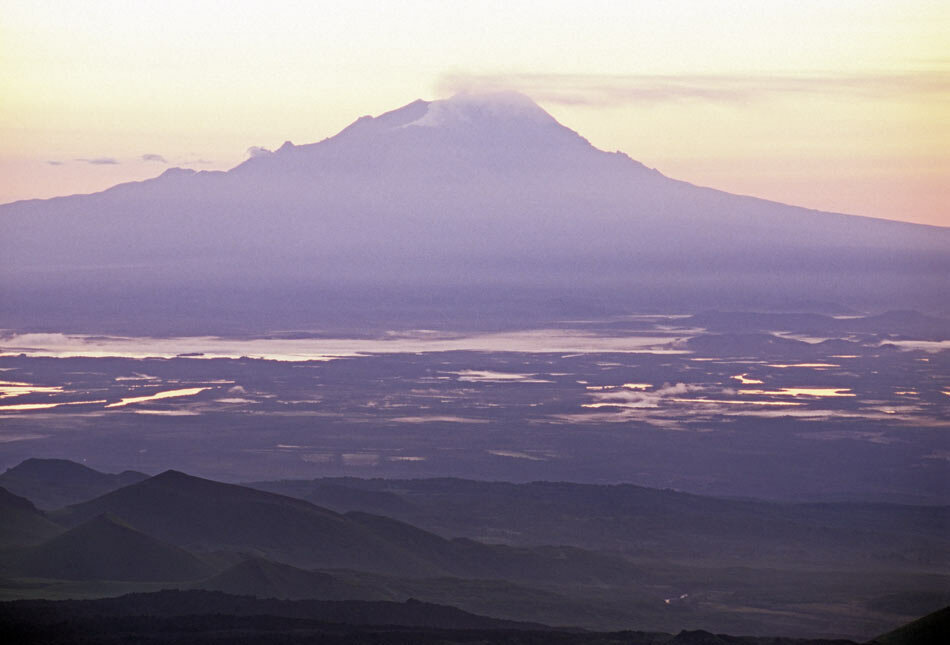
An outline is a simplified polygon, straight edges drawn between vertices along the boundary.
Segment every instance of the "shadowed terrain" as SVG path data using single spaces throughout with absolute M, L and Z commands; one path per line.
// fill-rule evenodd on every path
M 673 632 L 679 629 L 709 629 L 731 633 L 865 638 L 950 602 L 946 508 L 879 504 L 798 504 L 718 499 L 632 486 L 596 486 L 560 483 L 507 484 L 459 480 L 326 480 L 273 482 L 258 485 L 321 501 L 337 511 L 292 497 L 170 471 L 44 515 L 23 498 L 12 498 L 22 514 L 0 514 L 0 535 L 13 536 L 0 547 L 0 598 L 93 598 L 171 588 L 216 591 L 259 598 L 404 601 L 414 598 L 505 619 L 601 630 L 631 628 Z M 19 531 L 25 516 L 39 529 L 26 540 Z M 36 459 L 20 470 L 54 473 Z

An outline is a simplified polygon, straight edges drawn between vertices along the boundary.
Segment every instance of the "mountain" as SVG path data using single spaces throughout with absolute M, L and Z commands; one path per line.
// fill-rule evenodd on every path
M 0 551 L 0 597 L 98 597 L 171 586 L 273 597 L 425 599 L 496 617 L 604 629 L 638 627 L 666 631 L 704 628 L 721 633 L 868 636 L 893 628 L 896 616 L 909 618 L 945 605 L 946 508 L 873 505 L 799 505 L 723 500 L 629 486 L 582 486 L 560 483 L 511 484 L 454 480 L 331 480 L 330 496 L 341 502 L 366 504 L 403 515 L 399 520 L 360 511 L 336 512 L 300 499 L 169 471 L 85 502 L 48 513 L 50 518 L 70 528 L 42 544 Z M 320 495 L 319 482 L 288 482 L 293 493 Z M 424 528 L 405 523 L 406 515 Z M 472 537 L 508 544 L 487 544 Z M 193 570 L 196 556 L 204 567 Z
M 409 600 L 404 603 L 348 601 L 344 602 L 264 600 L 212 592 L 168 590 L 95 600 L 21 601 L 0 603 L 0 623 L 17 643 L 149 642 L 158 644 L 265 643 L 299 644 L 318 642 L 336 645 L 367 643 L 382 645 L 412 643 L 439 643 L 445 645 L 468 643 L 491 643 L 501 645 L 722 645 L 853 645 L 853 641 L 772 637 L 737 637 L 703 631 L 682 631 L 675 636 L 660 632 L 628 631 L 607 633 L 553 628 L 534 623 L 506 621 L 473 614 L 452 607 Z
M 62 459 L 52 459 L 30 458 L 0 474 L 0 486 L 18 495 L 28 498 L 40 508 L 49 510 L 88 500 L 124 486 L 146 479 L 147 475 L 133 471 L 127 471 L 117 474 L 105 474 L 73 461 Z
M 418 572 L 439 572 L 424 555 L 407 551 L 368 531 L 341 515 L 300 500 L 194 477 L 175 471 L 167 471 L 161 474 L 89 501 L 60 510 L 53 515 L 57 520 L 73 526 L 105 512 L 121 517 L 141 530 L 162 540 L 187 548 L 202 550 L 228 550 L 245 551 L 306 567 L 347 567 L 403 573 Z
M 266 491 L 295 496 L 355 517 L 358 511 L 391 517 L 442 535 L 461 536 L 510 545 L 557 544 L 622 553 L 635 558 L 653 557 L 681 560 L 714 553 L 717 560 L 745 566 L 758 561 L 781 567 L 791 561 L 836 566 L 849 562 L 863 569 L 881 566 L 937 567 L 942 571 L 950 553 L 950 507 L 854 503 L 812 504 L 726 499 L 628 485 L 593 485 L 562 482 L 504 483 L 444 478 L 400 480 L 344 478 L 288 480 L 249 484 Z
M 62 529 L 50 521 L 27 499 L 18 496 L 3 488 L 0 488 L 0 547 L 27 545 L 38 542 L 60 533 Z
M 234 620 L 238 617 L 252 618 L 259 617 L 283 618 L 310 623 L 324 623 L 320 627 L 327 628 L 330 624 L 368 627 L 375 626 L 397 629 L 402 626 L 435 629 L 484 630 L 549 630 L 544 625 L 502 620 L 472 614 L 452 607 L 410 600 L 403 603 L 372 601 L 335 601 L 258 599 L 202 590 L 180 591 L 166 590 L 153 593 L 133 593 L 118 597 L 93 600 L 39 601 L 22 601 L 0 603 L 0 624 L 15 624 L 19 627 L 36 626 L 68 620 L 80 623 L 85 619 L 99 619 L 87 625 L 105 634 L 122 623 L 121 617 L 178 618 L 174 636 L 181 637 L 183 622 L 187 617 L 202 616 L 230 617 L 230 629 L 248 629 L 246 621 Z M 319 627 L 316 625 L 287 622 L 281 625 L 289 631 L 295 627 Z M 262 621 L 261 627 L 267 632 L 268 621 Z M 219 642 L 236 642 L 226 636 Z M 195 642 L 189 638 L 173 642 Z M 155 629 L 154 625 L 146 625 L 145 630 Z M 362 640 L 348 640 L 344 642 L 367 642 Z
M 467 539 L 449 540 L 396 520 L 363 513 L 340 514 L 298 499 L 254 489 L 202 479 L 172 470 L 87 502 L 56 511 L 51 517 L 70 527 L 106 513 L 122 518 L 138 529 L 165 542 L 196 551 L 241 551 L 302 568 L 349 569 L 413 577 L 448 575 L 508 579 L 588 582 L 627 581 L 635 577 L 638 570 L 621 559 L 567 547 L 514 548 L 486 545 Z
M 212 573 L 211 567 L 183 549 L 162 542 L 131 527 L 119 519 L 109 515 L 101 515 L 22 553 L 14 561 L 14 568 L 19 574 L 34 577 L 74 580 L 153 581 L 172 581 L 193 580 L 205 577 Z
M 327 573 L 308 571 L 258 558 L 249 558 L 208 579 L 195 584 L 194 588 L 243 596 L 255 596 L 261 598 L 341 600 L 388 600 L 387 595 L 368 587 L 363 587 L 351 584 Z
M 20 298 L 51 315 L 97 294 L 130 316 L 140 313 L 136 304 L 160 299 L 211 306 L 192 293 L 204 287 L 222 302 L 221 288 L 238 290 L 273 308 L 319 310 L 317 303 L 286 304 L 286 289 L 372 285 L 393 287 L 480 286 L 501 294 L 515 287 L 598 290 L 626 299 L 724 296 L 741 289 L 746 299 L 815 299 L 931 306 L 948 298 L 945 276 L 950 268 L 950 229 L 815 211 L 700 187 L 668 178 L 621 153 L 600 151 L 521 94 L 501 93 L 416 102 L 374 118 L 364 116 L 335 136 L 306 146 L 286 143 L 274 152 L 259 152 L 227 173 L 172 169 L 153 179 L 120 185 L 99 193 L 0 205 L 0 285 L 16 305 L 4 314 L 19 321 Z
M 875 638 L 873 642 L 883 645 L 935 645 L 946 643 L 950 635 L 950 607 L 946 607 Z

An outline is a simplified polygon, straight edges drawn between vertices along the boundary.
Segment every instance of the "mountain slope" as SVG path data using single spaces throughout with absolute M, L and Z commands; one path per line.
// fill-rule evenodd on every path
M 522 95 L 461 95 L 442 101 L 418 101 L 376 118 L 364 117 L 332 138 L 299 147 L 289 143 L 272 153 L 257 154 L 229 172 L 195 172 L 176 168 L 153 180 L 117 186 L 99 194 L 20 202 L 0 207 L 0 272 L 9 290 L 47 282 L 52 274 L 71 282 L 119 279 L 133 291 L 145 284 L 241 284 L 249 290 L 275 284 L 353 284 L 376 280 L 388 284 L 468 284 L 489 279 L 524 285 L 555 285 L 567 279 L 581 285 L 629 285 L 631 279 L 680 288 L 687 277 L 701 278 L 706 289 L 778 289 L 799 295 L 871 297 L 946 294 L 947 284 L 936 277 L 950 268 L 950 229 L 819 212 L 716 191 L 669 179 L 622 154 L 599 151 Z
M 60 527 L 51 522 L 27 499 L 18 496 L 0 487 L 0 547 L 29 545 L 44 540 L 62 531 Z
M 411 577 L 448 575 L 579 582 L 628 581 L 636 577 L 637 569 L 620 559 L 570 548 L 515 548 L 485 545 L 469 540 L 449 540 L 395 520 L 362 513 L 342 515 L 301 500 L 249 488 L 206 480 L 169 470 L 144 481 L 53 513 L 52 517 L 66 525 L 75 525 L 106 512 L 118 516 L 154 537 L 191 550 L 207 551 L 222 550 L 246 552 L 302 568 L 351 569 Z
M 382 480 L 378 479 L 334 478 L 313 480 L 290 480 L 250 484 L 261 489 L 294 496 L 341 512 L 358 511 L 391 517 L 442 535 L 464 536 L 517 545 L 550 543 L 621 552 L 633 557 L 658 556 L 680 559 L 708 553 L 736 563 L 767 562 L 782 566 L 791 560 L 837 565 L 850 561 L 863 568 L 901 562 L 911 566 L 944 568 L 950 548 L 950 508 L 882 504 L 799 504 L 713 498 L 631 485 L 593 485 L 562 482 L 537 482 L 525 484 L 448 479 Z
M 209 575 L 212 571 L 210 567 L 185 550 L 166 544 L 127 525 L 117 518 L 109 515 L 100 515 L 48 541 L 27 550 L 16 558 L 14 568 L 20 575 L 71 580 L 162 581 L 194 580 Z
M 542 625 L 502 620 L 472 614 L 452 607 L 410 600 L 403 603 L 372 601 L 265 600 L 200 590 L 182 591 L 167 590 L 154 593 L 134 593 L 115 598 L 57 601 L 20 601 L 0 604 L 0 620 L 25 619 L 41 623 L 51 615 L 57 620 L 94 616 L 115 619 L 124 616 L 177 617 L 208 615 L 257 617 L 268 616 L 351 625 L 412 626 L 440 629 L 548 629 Z
M 348 583 L 327 573 L 308 571 L 258 558 L 249 558 L 208 579 L 195 584 L 192 588 L 244 596 L 255 596 L 261 598 L 294 599 L 348 600 L 388 600 L 387 595 L 368 587 L 362 587 Z
M 950 636 L 950 606 L 922 617 L 874 639 L 873 643 L 879 643 L 883 645 L 936 645 L 946 643 Z
M 232 485 L 197 478 L 175 471 L 166 472 L 87 502 L 62 509 L 53 515 L 57 520 L 73 525 L 103 513 L 110 513 L 123 518 L 150 535 L 181 546 L 203 550 L 243 550 L 306 567 L 359 567 L 404 573 L 425 571 L 436 573 L 431 564 L 416 554 L 404 551 L 333 512 L 303 501 Z
M 124 486 L 146 479 L 147 475 L 130 470 L 119 474 L 105 474 L 73 461 L 62 459 L 52 459 L 30 458 L 0 474 L 0 485 L 13 493 L 28 498 L 40 508 L 49 510 L 88 500 Z

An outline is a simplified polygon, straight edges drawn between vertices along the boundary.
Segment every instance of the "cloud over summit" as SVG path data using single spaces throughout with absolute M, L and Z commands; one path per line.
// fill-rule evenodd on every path
M 950 74 L 943 71 L 921 71 L 914 73 L 895 73 L 883 72 L 856 74 L 815 73 L 811 74 L 665 74 L 601 75 L 544 73 L 538 74 L 476 74 L 456 73 L 444 75 L 438 82 L 438 90 L 445 93 L 521 91 L 539 101 L 571 105 L 611 105 L 689 101 L 704 101 L 722 103 L 739 103 L 792 94 L 834 94 L 877 98 L 902 95 L 950 95 Z

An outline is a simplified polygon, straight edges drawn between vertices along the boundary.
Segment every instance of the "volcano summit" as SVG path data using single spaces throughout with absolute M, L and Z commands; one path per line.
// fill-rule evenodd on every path
M 619 152 L 602 152 L 520 93 L 461 94 L 442 101 L 417 101 L 376 117 L 362 117 L 335 136 L 306 146 L 286 143 L 274 152 L 258 149 L 243 163 L 227 172 L 171 169 L 155 179 L 119 185 L 99 193 L 0 205 L 0 284 L 9 297 L 58 285 L 61 289 L 111 289 L 114 295 L 202 287 L 214 291 L 237 287 L 262 296 L 286 288 L 344 288 L 367 285 L 418 290 L 465 287 L 563 289 L 610 293 L 623 301 L 633 294 L 662 293 L 672 307 L 702 296 L 740 294 L 748 301 L 834 301 L 869 307 L 926 306 L 948 298 L 946 276 L 950 270 L 950 229 L 816 211 L 727 193 L 671 179 Z

